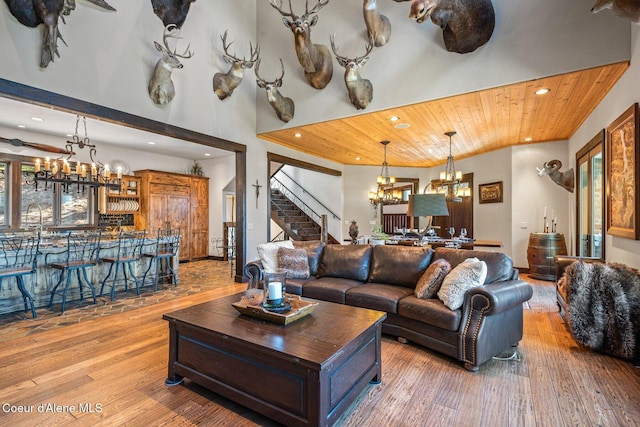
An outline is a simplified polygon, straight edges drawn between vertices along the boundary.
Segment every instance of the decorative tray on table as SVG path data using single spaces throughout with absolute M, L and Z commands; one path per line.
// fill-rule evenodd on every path
M 275 323 L 286 325 L 295 321 L 311 313 L 318 302 L 303 301 L 299 295 L 285 294 L 285 304 L 290 304 L 291 308 L 288 312 L 279 313 L 268 309 L 262 306 L 263 300 L 263 291 L 252 293 L 242 296 L 240 301 L 231 304 L 239 312 L 246 315 Z

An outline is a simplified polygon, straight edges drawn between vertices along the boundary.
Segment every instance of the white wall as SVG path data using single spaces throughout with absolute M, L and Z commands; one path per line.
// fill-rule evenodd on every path
M 640 102 L 640 81 L 637 77 L 640 73 L 640 26 L 634 24 L 631 31 L 632 47 L 632 55 L 631 66 L 614 87 L 574 135 L 569 139 L 569 151 L 575 168 L 575 153 L 591 139 L 595 134 L 608 126 L 633 103 Z M 640 241 L 611 236 L 607 234 L 605 241 L 605 257 L 608 262 L 620 262 L 635 268 L 640 268 Z M 572 197 L 572 204 L 575 205 L 575 197 Z
M 552 214 L 558 218 L 557 232 L 564 234 L 568 251 L 572 254 L 575 224 L 572 219 L 575 217 L 574 206 L 571 201 L 571 193 L 556 184 L 548 176 L 538 177 L 536 167 L 542 167 L 544 162 L 554 159 L 559 159 L 563 163 L 562 172 L 574 166 L 569 162 L 567 148 L 569 144 L 565 141 L 546 143 L 525 145 L 511 148 L 511 193 L 512 204 L 509 221 L 504 224 L 510 226 L 512 235 L 512 257 L 517 267 L 528 267 L 527 256 L 528 241 L 530 233 L 539 232 L 544 232 L 544 208 L 547 207 L 547 219 L 550 228 Z
M 445 51 L 440 28 L 428 21 L 420 25 L 408 18 L 409 2 L 378 1 L 379 10 L 390 19 L 392 26 L 390 42 L 381 48 L 375 48 L 361 74 L 372 82 L 374 89 L 373 100 L 366 111 L 373 111 L 480 90 L 629 59 L 629 24 L 608 13 L 590 14 L 593 0 L 493 0 L 497 24 L 489 42 L 472 53 L 462 55 Z M 257 101 L 258 133 L 353 115 L 359 112 L 349 103 L 343 79 L 344 71 L 334 59 L 334 77 L 325 89 L 318 91 L 307 84 L 295 55 L 293 35 L 282 23 L 281 15 L 264 0 L 257 3 L 258 17 L 258 34 L 263 59 L 260 74 L 279 76 L 279 56 L 283 59 L 286 70 L 282 93 L 294 99 L 296 106 L 295 118 L 286 124 L 278 120 L 263 95 Z M 353 57 L 363 54 L 366 40 L 361 0 L 333 0 L 318 13 L 318 22 L 311 32 L 312 42 L 329 46 L 329 34 L 335 33 L 340 55 Z M 296 0 L 291 2 L 297 14 L 304 11 L 304 1 Z
M 235 175 L 235 156 L 231 153 L 229 156 L 216 158 L 199 162 L 203 169 L 203 175 L 209 177 L 209 254 L 214 255 L 218 253 L 212 242 L 213 239 L 222 238 L 224 231 L 223 223 L 225 214 L 224 210 L 225 204 L 225 194 L 223 190 L 230 180 L 234 179 Z

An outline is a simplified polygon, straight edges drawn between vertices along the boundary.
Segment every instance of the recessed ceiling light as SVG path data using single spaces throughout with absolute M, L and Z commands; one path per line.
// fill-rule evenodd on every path
M 406 129 L 410 127 L 410 124 L 406 123 L 401 123 L 394 125 L 394 128 L 399 129 Z
M 297 138 L 301 138 L 302 136 L 302 134 L 300 133 L 296 133 L 293 135 Z
M 26 128 L 26 126 L 21 124 L 19 125 L 17 125 L 17 127 L 22 129 Z
M 524 139 L 525 142 L 529 142 L 533 140 L 533 139 L 532 137 L 528 137 Z
M 360 157 L 356 157 L 355 159 L 356 161 L 360 161 L 362 159 Z
M 535 93 L 537 95 L 542 95 L 546 94 L 550 92 L 550 89 L 546 88 L 540 88 L 542 89 L 538 89 Z
M 399 120 L 399 117 L 397 116 L 392 116 L 391 118 L 390 116 L 390 121 L 394 122 Z
M 66 136 L 69 137 L 73 137 L 73 135 L 69 133 L 67 133 Z
M 150 145 L 155 145 L 156 143 L 152 141 L 151 141 L 146 142 Z
M 211 156 L 211 154 L 209 153 L 204 153 L 204 155 L 208 157 L 209 156 Z
M 43 122 L 44 120 L 43 118 L 37 117 L 32 117 L 31 120 L 39 122 Z

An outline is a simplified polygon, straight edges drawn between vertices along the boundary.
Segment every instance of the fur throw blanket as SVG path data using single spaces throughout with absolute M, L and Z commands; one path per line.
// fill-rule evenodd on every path
M 632 360 L 635 366 L 640 366 L 640 272 L 622 264 L 586 263 L 582 261 L 576 261 L 566 269 L 563 279 L 566 284 L 569 309 L 567 317 L 570 331 L 576 341 L 592 349 L 609 353 Z

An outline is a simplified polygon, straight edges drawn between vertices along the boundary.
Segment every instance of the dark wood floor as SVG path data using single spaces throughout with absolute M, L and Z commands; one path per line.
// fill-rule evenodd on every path
M 551 282 L 533 282 L 535 291 L 525 315 L 525 337 L 519 347 L 519 360 L 489 361 L 476 373 L 468 373 L 456 361 L 417 346 L 400 344 L 391 337 L 384 337 L 382 350 L 383 364 L 382 385 L 371 385 L 338 424 L 345 426 L 596 426 L 640 426 L 640 372 L 628 362 L 585 350 L 574 343 L 557 313 Z M 244 285 L 232 283 L 227 275 L 219 288 L 161 302 L 133 310 L 0 342 L 0 424 L 18 426 L 85 426 L 89 425 L 174 426 L 254 426 L 275 424 L 192 383 L 171 387 L 165 386 L 168 345 L 167 323 L 161 319 L 163 313 L 242 290 Z

